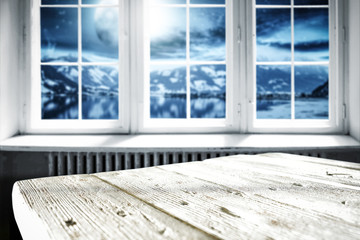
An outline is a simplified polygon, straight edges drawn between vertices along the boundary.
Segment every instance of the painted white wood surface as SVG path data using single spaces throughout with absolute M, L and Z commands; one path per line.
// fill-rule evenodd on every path
M 69 136 L 63 135 L 27 135 L 17 136 L 0 142 L 0 150 L 7 151 L 68 151 L 72 150 L 81 151 L 87 151 L 91 148 L 91 151 L 117 151 L 126 149 L 133 151 L 142 151 L 153 148 L 169 149 L 212 148 L 238 148 L 251 150 L 258 149 L 265 151 L 279 149 L 275 151 L 291 149 L 296 149 L 303 150 L 307 148 L 314 149 L 330 148 L 334 149 L 339 148 L 360 148 L 360 143 L 349 136 L 343 135 L 319 135 L 275 134 L 166 134 L 158 135 L 151 134 L 147 135 L 73 135 Z
M 140 169 L 84 175 L 76 175 L 26 180 L 15 183 L 13 191 L 13 204 L 16 221 L 24 239 L 253 239 L 358 239 L 360 235 L 360 164 L 284 154 L 271 153 L 259 155 L 241 155 L 212 159 L 201 162 L 192 162 Z
M 348 27 L 346 30 L 347 49 L 348 53 L 345 63 L 347 70 L 345 73 L 345 75 L 348 80 L 349 92 L 347 96 L 348 106 L 348 111 L 349 125 L 350 135 L 359 141 L 360 141 L 360 93 L 360 43 L 360 17 L 359 13 L 360 9 L 360 2 L 357 0 L 348 0 L 348 14 L 346 14 L 348 22 Z
M 20 86 L 19 81 L 20 77 L 20 73 L 22 69 L 21 64 L 21 41 L 23 37 L 21 33 L 22 27 L 22 18 L 20 15 L 20 3 L 23 1 L 15 0 L 1 0 L 0 3 L 0 140 L 3 140 L 16 134 L 19 129 L 20 113 L 19 108 L 21 100 L 23 96 L 19 90 Z

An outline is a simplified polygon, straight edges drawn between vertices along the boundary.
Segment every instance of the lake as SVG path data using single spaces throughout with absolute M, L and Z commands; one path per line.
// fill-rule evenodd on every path
M 85 119 L 117 119 L 119 118 L 118 111 L 118 96 L 95 96 L 83 95 L 82 98 L 82 118 Z
M 295 98 L 295 119 L 328 119 L 329 106 L 327 98 Z M 257 100 L 257 119 L 291 119 L 291 100 Z
M 186 97 L 176 97 L 154 96 L 150 96 L 150 114 L 151 118 L 186 118 Z M 226 107 L 224 99 L 216 98 L 195 98 L 191 100 L 191 118 L 225 118 L 225 111 Z
M 77 95 L 67 96 L 42 95 L 42 119 L 78 119 L 78 97 Z

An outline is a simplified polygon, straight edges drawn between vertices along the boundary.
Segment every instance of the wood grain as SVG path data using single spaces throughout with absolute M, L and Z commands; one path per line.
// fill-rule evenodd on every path
M 17 222 L 23 236 L 47 239 L 359 239 L 360 232 L 360 164 L 350 163 L 276 153 L 252 156 L 244 155 L 217 158 L 204 161 L 175 164 L 158 167 L 84 175 L 65 176 L 21 181 L 15 184 L 13 192 L 14 210 Z M 131 164 L 129 155 L 125 157 L 125 164 Z M 144 165 L 147 165 L 148 157 L 144 155 Z M 159 162 L 159 155 L 154 160 Z M 163 161 L 169 160 L 165 155 Z
M 25 218 L 28 224 L 36 220 L 38 226 L 47 226 L 39 231 L 35 228 L 29 230 L 35 230 L 27 235 L 36 237 L 34 239 L 41 239 L 37 236 L 44 236 L 44 239 L 191 239 L 211 239 L 212 236 L 196 229 L 189 225 L 173 218 L 139 200 L 100 180 L 95 177 L 87 175 L 80 175 L 76 176 L 67 176 L 38 179 L 17 182 L 14 189 L 14 195 L 20 194 L 31 211 L 21 213 L 21 218 Z M 14 207 L 16 210 L 16 200 Z

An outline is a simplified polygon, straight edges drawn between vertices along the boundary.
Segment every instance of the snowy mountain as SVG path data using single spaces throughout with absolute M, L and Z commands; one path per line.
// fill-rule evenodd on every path
M 73 95 L 78 93 L 78 89 L 77 76 L 78 74 L 74 67 L 66 66 L 67 67 L 53 66 L 42 66 L 41 70 L 42 82 L 42 93 L 48 95 Z
M 310 97 L 317 98 L 327 98 L 329 93 L 328 85 L 328 81 L 326 81 L 326 82 L 315 89 L 313 90 L 310 96 Z
M 226 89 L 226 74 L 225 65 L 198 65 L 190 67 L 190 85 L 192 97 L 207 97 L 225 95 Z M 161 68 L 152 69 L 150 75 L 150 89 L 152 95 L 175 95 L 186 94 L 186 67 L 173 67 L 169 66 Z
M 42 93 L 48 95 L 62 95 L 67 96 L 79 93 L 78 92 L 78 72 L 77 67 L 71 66 L 55 66 L 43 65 L 41 70 L 42 80 Z M 102 66 L 84 66 L 82 73 L 82 90 L 83 94 L 88 95 L 117 95 L 118 89 L 118 73 L 116 69 L 112 67 Z
M 257 67 L 257 97 L 261 99 L 266 99 L 273 98 L 284 99 L 289 98 L 291 91 L 291 74 L 289 66 L 268 66 L 262 65 Z M 326 98 L 328 95 L 328 74 L 326 66 L 303 66 L 295 66 L 295 97 L 307 97 Z

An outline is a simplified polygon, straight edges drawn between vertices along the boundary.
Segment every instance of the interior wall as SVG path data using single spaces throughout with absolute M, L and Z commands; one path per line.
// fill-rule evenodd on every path
M 360 42 L 360 0 L 349 0 L 348 3 L 348 20 L 347 18 L 348 24 L 347 35 L 348 45 L 347 74 L 348 81 L 349 86 L 348 103 L 349 130 L 351 135 L 360 142 L 360 46 L 359 48 Z
M 19 71 L 21 70 L 19 66 L 20 42 L 22 38 L 20 33 L 21 29 L 20 25 L 21 21 L 19 4 L 19 0 L 0 0 L 0 112 L 1 110 L 0 119 L 0 141 L 14 135 L 18 132 L 19 114 L 19 94 L 17 93 L 19 80 Z

